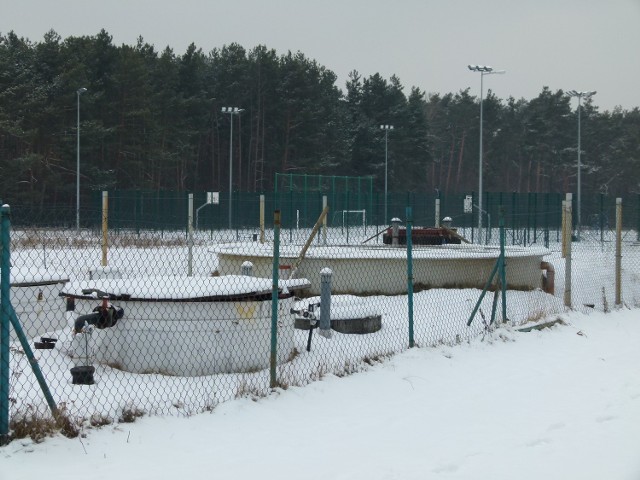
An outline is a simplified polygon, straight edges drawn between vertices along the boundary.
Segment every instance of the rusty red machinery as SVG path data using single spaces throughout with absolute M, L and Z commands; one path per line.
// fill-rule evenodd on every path
M 418 227 L 412 229 L 412 243 L 415 245 L 432 245 L 455 244 L 460 244 L 462 240 L 461 236 L 457 234 L 456 229 L 441 227 Z M 383 244 L 392 245 L 393 228 L 389 227 L 383 234 Z M 406 245 L 406 228 L 400 227 L 398 231 L 398 244 L 402 245 Z

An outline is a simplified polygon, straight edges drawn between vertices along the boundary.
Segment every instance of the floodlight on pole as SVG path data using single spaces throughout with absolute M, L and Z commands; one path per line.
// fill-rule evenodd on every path
M 384 222 L 388 222 L 388 204 L 387 200 L 388 192 L 388 132 L 394 129 L 394 125 L 380 125 L 380 129 L 385 131 L 385 172 L 384 195 Z M 388 223 L 383 223 L 386 225 Z
M 239 114 L 245 110 L 237 107 L 222 107 L 221 111 L 225 114 L 229 114 L 230 118 L 230 130 L 229 153 L 229 202 L 228 213 L 229 229 L 232 230 L 232 179 L 233 165 L 232 161 L 233 155 L 233 116 Z
M 571 90 L 566 93 L 570 97 L 578 97 L 578 130 L 577 163 L 577 207 L 576 230 L 576 237 L 579 242 L 580 240 L 581 226 L 581 151 L 581 101 L 583 97 L 586 100 L 590 98 L 598 92 L 594 91 L 581 91 Z
M 76 232 L 79 233 L 80 227 L 80 96 L 87 91 L 87 88 L 82 87 L 77 90 L 77 145 L 76 186 Z
M 484 75 L 497 74 L 503 74 L 507 72 L 504 70 L 494 70 L 492 66 L 474 65 L 468 65 L 468 69 L 474 72 L 479 72 L 481 77 L 480 100 L 480 111 L 479 156 L 479 181 L 478 204 L 478 237 L 479 243 L 482 243 L 482 216 L 483 212 L 482 205 L 483 183 L 483 79 Z

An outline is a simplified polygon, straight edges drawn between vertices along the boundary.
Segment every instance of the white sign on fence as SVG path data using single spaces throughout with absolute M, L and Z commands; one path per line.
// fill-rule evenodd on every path
M 207 203 L 210 204 L 219 204 L 219 192 L 207 192 Z
M 472 213 L 472 197 L 471 195 L 467 195 L 464 200 L 464 213 Z

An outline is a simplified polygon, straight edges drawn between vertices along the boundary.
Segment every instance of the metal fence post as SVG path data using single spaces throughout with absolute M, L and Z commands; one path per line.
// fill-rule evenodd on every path
M 10 348 L 10 333 L 9 326 L 10 322 L 8 308 L 10 297 L 10 272 L 9 243 L 10 239 L 9 234 L 9 206 L 3 205 L 1 211 L 0 243 L 1 253 L 0 278 L 0 445 L 5 445 L 8 441 L 9 427 L 9 410 Z
M 616 198 L 616 244 L 615 277 L 615 305 L 618 306 L 622 305 L 621 298 L 621 272 L 622 250 L 622 198 Z
M 277 384 L 276 374 L 277 352 L 277 324 L 279 307 L 278 303 L 279 289 L 278 285 L 279 281 L 279 256 L 280 240 L 281 214 L 280 210 L 274 210 L 274 243 L 272 273 L 272 300 L 271 323 L 271 338 L 270 361 L 270 387 L 275 388 Z
M 332 270 L 326 267 L 320 271 L 321 281 L 320 311 L 319 328 L 319 334 L 326 338 L 331 338 L 331 324 L 330 320 L 331 300 Z
M 408 302 L 408 316 L 409 338 L 409 347 L 411 348 L 415 346 L 414 339 L 413 306 L 413 281 L 412 248 L 412 207 L 406 207 L 406 215 L 407 219 L 406 230 L 407 260 L 407 280 Z
M 259 217 L 260 243 L 264 245 L 265 239 L 265 195 L 261 193 L 259 202 Z
M 566 258 L 566 222 L 566 215 L 567 211 L 566 204 L 566 200 L 562 200 L 561 213 L 561 258 Z
M 328 215 L 325 215 L 323 219 L 322 226 L 322 243 L 325 247 L 327 244 L 327 219 Z M 324 210 L 327 206 L 327 196 L 323 194 L 322 199 L 322 209 Z
M 567 192 L 565 203 L 564 228 L 565 244 L 566 242 L 565 253 L 565 280 L 564 301 L 564 305 L 571 308 L 572 304 L 571 293 L 571 259 L 572 251 L 571 253 L 572 239 L 572 194 Z
M 640 241 L 640 194 L 638 194 L 637 197 L 638 200 L 636 210 L 637 214 L 636 231 L 636 241 Z
M 102 249 L 102 253 L 101 266 L 108 266 L 108 192 L 103 190 L 102 195 L 102 240 L 101 245 Z
M 600 194 L 600 207 L 599 218 L 600 240 L 601 244 L 604 243 L 604 194 Z
M 188 195 L 188 223 L 187 227 L 188 237 L 188 276 L 192 276 L 193 272 L 193 243 L 194 245 L 193 236 L 193 192 Z

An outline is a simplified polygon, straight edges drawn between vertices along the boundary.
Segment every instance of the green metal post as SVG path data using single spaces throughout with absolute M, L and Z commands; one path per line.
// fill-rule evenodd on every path
M 346 211 L 349 212 L 350 208 L 350 202 L 348 185 L 347 184 L 347 189 L 345 193 L 346 201 Z M 348 217 L 347 215 L 346 235 L 346 242 L 348 246 L 349 244 L 349 228 Z M 343 225 L 344 223 L 344 211 L 343 213 Z
M 271 342 L 270 365 L 270 387 L 275 388 L 277 384 L 276 374 L 277 354 L 277 325 L 279 305 L 278 300 L 278 296 L 279 290 L 278 286 L 279 280 L 279 259 L 280 237 L 281 215 L 277 209 L 274 213 L 274 247 L 272 273 L 272 301 L 271 324 Z
M 10 357 L 10 338 L 8 305 L 10 300 L 10 292 L 9 223 L 9 206 L 2 206 L 1 213 L 0 245 L 1 251 L 0 280 L 0 392 L 0 445 L 6 444 L 8 440 L 9 428 L 9 387 L 10 371 L 9 367 Z
M 507 321 L 506 310 L 507 306 L 506 301 L 507 284 L 506 275 L 506 266 L 505 243 L 506 242 L 505 233 L 504 213 L 501 208 L 499 218 L 500 242 L 500 266 L 499 271 L 501 288 L 502 298 L 501 296 L 502 304 L 503 323 Z
M 531 193 L 527 193 L 527 218 L 526 223 L 525 246 L 529 246 L 531 242 L 530 243 L 531 215 Z
M 604 243 L 604 194 L 600 193 L 600 209 L 599 220 L 600 234 L 600 238 L 601 244 Z
M 295 217 L 293 212 L 294 198 L 294 193 L 292 188 L 290 191 L 289 207 L 290 215 L 289 219 L 290 223 L 289 232 L 290 233 L 289 238 L 289 242 L 293 244 L 293 231 L 294 221 Z
M 564 227 L 564 225 L 562 225 L 562 213 L 559 218 L 557 217 L 557 213 L 556 212 L 556 217 L 558 218 L 558 227 L 556 230 L 556 242 L 560 242 L 560 232 Z M 561 207 L 564 199 L 563 200 L 562 194 L 556 194 L 556 207 Z M 562 208 L 556 208 L 561 212 L 562 212 Z
M 375 213 L 376 219 L 376 231 L 380 230 L 379 229 L 380 223 L 379 219 L 380 213 L 380 204 L 379 193 L 380 192 L 376 191 L 376 198 L 375 202 L 376 208 L 376 215 Z M 376 243 L 379 243 L 379 238 L 380 237 L 376 236 Z M 639 197 L 640 199 L 640 194 Z
M 512 216 L 512 245 L 515 245 L 516 241 L 515 240 L 515 233 L 517 228 L 520 226 L 516 224 L 516 192 L 512 192 L 512 210 L 511 208 Z
M 0 213 L 2 225 L 2 262 L 0 275 L 1 281 L 0 289 L 2 294 L 0 301 L 1 305 L 2 327 L 3 332 L 2 339 L 4 341 L 5 325 L 6 321 L 10 321 L 25 353 L 42 391 L 53 415 L 54 419 L 58 419 L 59 412 L 41 371 L 37 360 L 34 355 L 28 340 L 23 330 L 15 312 L 10 302 L 10 238 L 9 234 L 10 228 L 10 210 L 8 205 L 3 205 Z M 8 382 L 3 381 L 2 385 L 8 386 Z M 7 355 L 6 363 L 8 369 L 8 365 L 9 357 Z
M 533 195 L 534 200 L 533 205 L 533 243 L 537 243 L 537 223 L 538 217 L 537 219 L 538 214 L 537 207 L 538 200 L 538 196 L 537 192 L 534 192 Z
M 499 268 L 500 258 L 495 263 L 489 276 L 487 281 L 475 306 L 473 310 L 467 323 L 467 326 L 470 326 L 481 304 L 483 299 L 490 287 L 497 272 Z
M 550 227 L 549 223 L 550 203 L 550 194 L 547 192 L 545 195 L 545 231 L 544 244 L 545 248 L 549 248 L 549 241 L 550 233 L 549 231 Z
M 303 216 L 303 228 L 306 227 L 306 223 L 308 216 L 307 217 L 308 211 L 307 213 L 308 196 L 307 191 L 308 193 L 308 175 L 304 173 L 304 195 Z
M 413 308 L 413 276 L 412 253 L 412 207 L 406 207 L 406 234 L 407 256 L 407 280 L 408 302 L 408 313 L 409 335 L 409 346 L 410 348 L 414 347 L 414 331 Z
M 475 192 L 472 191 L 471 193 L 472 199 L 472 211 L 470 215 L 473 220 L 473 206 L 474 206 L 477 199 L 476 200 Z M 471 242 L 474 243 L 474 224 L 472 219 L 471 224 Z
M 640 194 L 638 194 L 637 199 L 638 199 L 637 204 L 637 216 L 636 235 L 636 240 L 640 242 Z

